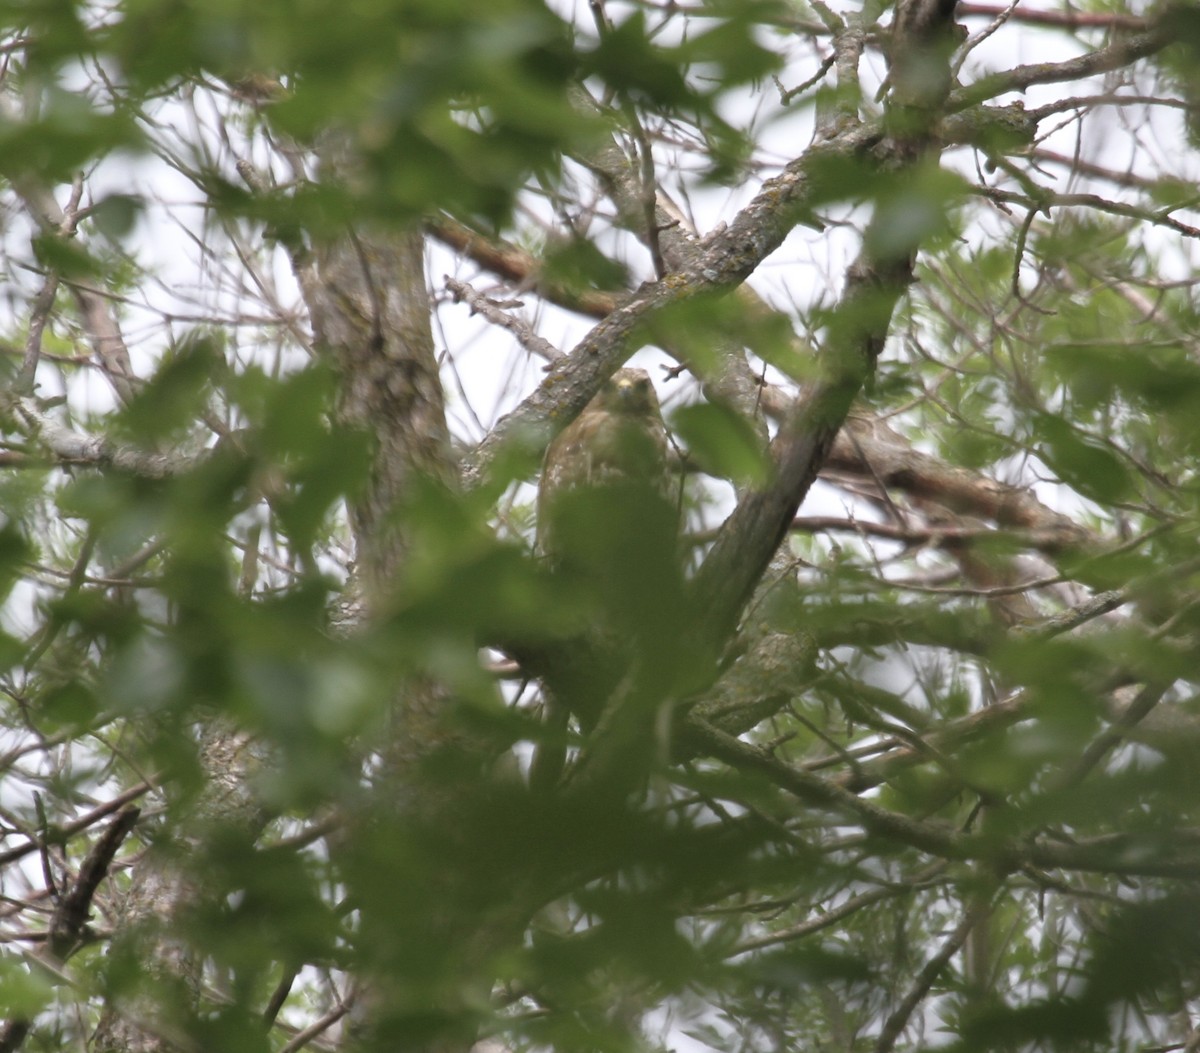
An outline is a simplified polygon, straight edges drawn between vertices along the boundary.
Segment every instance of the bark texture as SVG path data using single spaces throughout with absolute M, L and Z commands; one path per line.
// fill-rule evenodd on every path
M 424 279 L 422 234 L 414 230 L 378 234 L 356 231 L 315 249 L 316 275 L 306 283 L 305 294 L 318 347 L 333 359 L 340 379 L 339 425 L 369 435 L 372 448 L 369 482 L 352 508 L 358 567 L 369 593 L 377 602 L 388 594 L 402 565 L 406 544 L 395 514 L 414 476 L 422 475 L 447 483 L 452 475 L 448 432 L 430 322 L 430 302 Z

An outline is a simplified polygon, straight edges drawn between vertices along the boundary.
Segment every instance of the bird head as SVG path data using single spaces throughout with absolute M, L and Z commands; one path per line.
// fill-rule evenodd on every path
M 637 368 L 623 368 L 615 373 L 605 386 L 603 402 L 605 408 L 613 412 L 637 416 L 656 414 L 658 410 L 658 398 L 649 374 L 644 370 Z

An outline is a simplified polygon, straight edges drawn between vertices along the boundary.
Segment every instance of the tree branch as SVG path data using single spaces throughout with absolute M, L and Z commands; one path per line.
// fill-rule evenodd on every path
M 1020 92 L 1033 85 L 1064 82 L 1094 76 L 1124 67 L 1164 49 L 1171 41 L 1167 34 L 1158 27 L 1115 41 L 1107 47 L 1061 62 L 1032 63 L 989 75 L 970 85 L 951 93 L 946 104 L 947 113 L 955 114 L 985 100 L 1010 92 Z
M 500 420 L 486 439 L 464 460 L 464 481 L 469 487 L 480 486 L 499 450 L 516 436 L 549 432 L 551 423 L 561 428 L 578 415 L 604 382 L 633 352 L 630 342 L 636 331 L 662 309 L 703 295 L 725 292 L 742 283 L 775 250 L 798 221 L 801 207 L 812 188 L 809 170 L 816 160 L 853 154 L 878 140 L 878 129 L 848 129 L 834 140 L 814 146 L 779 176 L 767 181 L 751 203 L 725 228 L 711 235 L 692 265 L 657 282 L 646 283 L 592 329 L 576 347 L 548 373 L 541 385 L 513 411 Z
M 132 806 L 124 807 L 93 845 L 83 863 L 69 892 L 61 898 L 51 918 L 46 935 L 46 941 L 37 958 L 53 969 L 60 967 L 80 945 L 95 895 L 120 847 L 138 820 L 141 810 Z M 33 1020 L 22 1017 L 13 1017 L 8 1020 L 0 1033 L 0 1053 L 15 1053 L 29 1033 Z

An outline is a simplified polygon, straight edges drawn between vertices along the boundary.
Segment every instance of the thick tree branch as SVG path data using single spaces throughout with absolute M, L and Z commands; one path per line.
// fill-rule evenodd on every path
M 945 541 L 970 542 L 996 536 L 996 527 L 986 525 L 899 524 L 829 516 L 799 516 L 791 523 L 794 531 L 808 533 L 841 532 L 899 542 L 905 544 L 937 545 Z M 1024 547 L 1049 552 L 1061 550 L 1063 539 L 1059 533 L 1046 531 L 1009 531 L 1002 535 Z
M 723 525 L 695 580 L 700 609 L 708 611 L 707 642 L 716 643 L 732 629 L 746 600 L 787 531 L 800 504 L 824 462 L 862 384 L 870 374 L 887 333 L 894 306 L 911 276 L 910 260 L 876 263 L 864 257 L 849 271 L 844 296 L 834 315 L 823 359 L 826 375 L 799 398 L 770 447 L 775 475 L 768 487 L 747 493 Z
M 885 423 L 856 413 L 852 415 L 831 452 L 826 468 L 862 475 L 920 498 L 929 499 L 954 511 L 992 520 L 1001 526 L 1057 534 L 1063 547 L 1086 547 L 1098 543 L 1098 538 L 1071 518 L 1053 510 L 1038 500 L 1030 489 L 1009 486 L 915 450 Z
M 835 156 L 848 156 L 870 145 L 879 137 L 876 130 L 852 129 L 827 143 L 816 145 L 777 177 L 766 182 L 757 196 L 728 226 L 708 237 L 692 265 L 660 281 L 645 284 L 599 323 L 516 409 L 504 417 L 464 464 L 464 478 L 468 486 L 480 485 L 499 450 L 516 436 L 548 432 L 551 425 L 564 426 L 582 410 L 612 373 L 636 350 L 631 341 L 638 329 L 664 308 L 704 295 L 722 293 L 741 284 L 782 241 L 798 220 L 804 200 L 812 188 L 810 168 L 818 160 Z
M 316 278 L 304 289 L 318 345 L 333 361 L 341 378 L 338 420 L 345 427 L 371 437 L 371 472 L 366 488 L 352 508 L 359 564 L 370 594 L 380 600 L 393 589 L 406 549 L 395 511 L 418 475 L 450 480 L 450 443 L 430 323 L 430 301 L 424 278 L 422 236 L 414 231 L 378 235 L 348 231 L 341 239 L 315 247 Z M 326 158 L 331 174 L 348 163 L 347 158 Z
M 564 285 L 542 282 L 539 277 L 541 262 L 524 250 L 498 239 L 485 237 L 450 216 L 438 215 L 426 220 L 424 226 L 426 232 L 449 247 L 463 254 L 485 269 L 498 276 L 523 286 L 531 286 L 538 295 L 564 308 L 596 317 L 602 317 L 614 310 L 625 293 L 572 289 Z

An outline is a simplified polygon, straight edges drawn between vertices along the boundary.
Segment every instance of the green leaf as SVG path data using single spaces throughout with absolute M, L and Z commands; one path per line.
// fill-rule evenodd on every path
M 94 109 L 90 101 L 82 96 L 55 88 L 50 94 L 38 119 L 18 120 L 12 117 L 0 116 L 0 175 L 16 183 L 32 178 L 51 183 L 69 182 L 73 174 L 93 159 L 121 148 L 135 149 L 141 145 L 141 136 L 127 113 L 118 111 L 107 113 Z
M 588 73 L 603 78 L 606 83 L 635 99 L 671 107 L 681 106 L 695 101 L 695 97 L 681 73 L 679 65 L 671 51 L 654 45 L 649 38 L 644 13 L 636 11 L 622 22 L 603 32 L 597 45 L 585 58 L 585 68 Z
M 902 258 L 913 255 L 918 249 L 944 244 L 958 231 L 957 209 L 971 191 L 970 184 L 956 173 L 935 165 L 920 168 L 876 185 L 876 209 L 865 235 L 865 246 L 876 259 Z
M 735 411 L 722 404 L 707 402 L 681 408 L 672 416 L 672 426 L 687 446 L 689 455 L 705 473 L 753 487 L 765 486 L 771 474 L 771 462 L 754 427 Z
M 144 208 L 144 202 L 137 195 L 114 193 L 104 197 L 93 206 L 89 218 L 101 234 L 113 240 L 120 240 L 132 231 Z
M 225 360 L 218 343 L 208 335 L 195 332 L 182 340 L 164 356 L 158 370 L 125 407 L 118 419 L 122 432 L 142 443 L 152 445 L 171 437 L 180 438 L 192 430 L 196 419 L 208 404 L 214 383 L 225 370 Z
M 542 276 L 545 281 L 573 288 L 592 288 L 605 290 L 625 288 L 629 281 L 629 273 L 627 268 L 605 256 L 589 239 L 573 238 L 564 243 L 552 245 L 545 255 Z
M 1039 414 L 1035 424 L 1035 433 L 1040 440 L 1038 453 L 1064 482 L 1082 495 L 1105 504 L 1127 499 L 1135 492 L 1132 477 L 1124 461 L 1108 446 L 1094 439 L 1078 434 L 1067 422 L 1056 416 Z
M 47 689 L 39 700 L 39 714 L 47 721 L 47 726 L 53 729 L 61 728 L 65 729 L 87 727 L 95 718 L 99 710 L 99 704 L 93 692 L 78 680 Z
M 0 959 L 0 1010 L 6 1017 L 28 1020 L 33 1018 L 50 1003 L 53 997 L 53 990 L 49 974 L 28 964 L 23 959 L 7 955 Z

